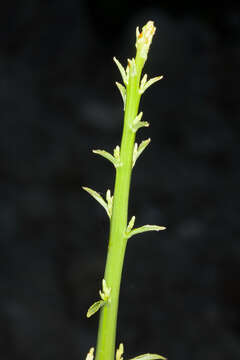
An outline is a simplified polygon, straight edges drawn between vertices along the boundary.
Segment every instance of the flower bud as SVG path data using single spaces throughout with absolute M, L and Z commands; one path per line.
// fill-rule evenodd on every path
M 136 33 L 136 47 L 140 57 L 141 57 L 146 61 L 148 53 L 152 40 L 153 37 L 156 30 L 155 26 L 153 21 L 148 21 L 146 25 L 142 28 L 142 32 L 140 34 L 139 29 L 137 26 Z

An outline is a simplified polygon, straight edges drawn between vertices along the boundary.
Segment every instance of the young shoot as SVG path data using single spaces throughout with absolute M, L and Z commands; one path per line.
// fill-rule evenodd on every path
M 138 130 L 143 127 L 148 127 L 149 123 L 143 120 L 143 112 L 138 110 L 141 97 L 146 90 L 153 84 L 162 79 L 161 75 L 148 80 L 146 73 L 142 78 L 142 70 L 147 59 L 150 46 L 156 30 L 153 21 L 148 21 L 141 32 L 137 26 L 136 33 L 136 58 L 128 59 L 126 68 L 114 57 L 114 61 L 120 73 L 123 83 L 116 82 L 117 87 L 120 92 L 123 102 L 124 117 L 121 144 L 116 146 L 112 154 L 104 150 L 93 150 L 94 153 L 102 156 L 113 164 L 115 169 L 115 182 L 113 195 L 107 190 L 105 199 L 97 192 L 87 187 L 82 188 L 103 206 L 110 220 L 110 231 L 106 265 L 102 283 L 102 290 L 99 291 L 100 299 L 91 306 L 87 313 L 87 317 L 90 317 L 100 309 L 100 315 L 95 360 L 123 360 L 123 356 L 124 348 L 122 343 L 116 351 L 116 331 L 119 296 L 121 277 L 125 253 L 128 239 L 143 232 L 164 230 L 165 226 L 151 225 L 143 225 L 134 229 L 135 215 L 128 222 L 128 206 L 129 194 L 132 171 L 139 157 L 150 143 L 150 139 L 144 140 L 138 145 L 135 141 L 136 135 Z M 147 353 L 130 360 L 150 360 L 165 359 L 162 355 Z M 94 354 L 94 348 L 91 348 L 87 356 L 86 360 L 93 360 Z

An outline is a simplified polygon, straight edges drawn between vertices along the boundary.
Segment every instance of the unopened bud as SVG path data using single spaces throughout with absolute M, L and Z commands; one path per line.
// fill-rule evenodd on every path
M 136 46 L 137 50 L 142 58 L 145 60 L 147 59 L 148 52 L 152 41 L 152 39 L 156 30 L 155 26 L 153 21 L 148 21 L 146 25 L 142 28 L 142 32 L 140 34 L 139 29 L 138 27 L 136 30 Z

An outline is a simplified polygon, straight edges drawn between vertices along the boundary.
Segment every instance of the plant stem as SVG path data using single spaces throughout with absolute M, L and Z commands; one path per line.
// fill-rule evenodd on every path
M 123 131 L 120 150 L 120 161 L 118 166 L 116 166 L 116 174 L 114 192 L 112 213 L 110 223 L 110 232 L 108 250 L 104 279 L 106 281 L 107 287 L 111 289 L 109 301 L 101 308 L 96 353 L 96 360 L 114 360 L 115 354 L 115 347 L 117 316 L 119 299 L 119 292 L 120 288 L 122 271 L 128 235 L 127 236 L 128 206 L 129 194 L 133 162 L 133 155 L 136 132 L 141 126 L 148 126 L 148 123 L 140 121 L 143 114 L 138 115 L 138 111 L 141 95 L 145 90 L 144 85 L 149 86 L 160 78 L 155 78 L 146 83 L 147 77 L 145 74 L 140 87 L 140 80 L 142 71 L 155 30 L 154 24 L 150 21 L 145 25 L 140 34 L 138 27 L 136 34 L 136 47 L 137 49 L 136 58 L 128 61 L 128 67 L 125 71 L 119 62 L 115 59 L 126 86 L 126 99 L 124 86 L 120 85 L 120 90 L 125 102 L 125 110 Z M 156 230 L 156 226 L 154 229 L 150 226 L 152 230 Z
M 98 334 L 96 356 L 96 360 L 113 360 L 115 355 L 115 347 L 116 329 L 120 287 L 122 270 L 127 242 L 126 232 L 128 216 L 128 203 L 132 169 L 133 152 L 135 137 L 135 131 L 132 130 L 131 125 L 136 116 L 137 116 L 140 98 L 139 89 L 139 82 L 143 64 L 136 58 L 136 66 L 137 72 L 135 76 L 129 76 L 129 82 L 127 88 L 126 105 L 120 155 L 122 165 L 117 168 L 114 191 L 113 209 L 110 226 L 110 233 L 107 259 L 104 278 L 108 286 L 111 287 L 111 302 L 104 306 L 101 310 Z

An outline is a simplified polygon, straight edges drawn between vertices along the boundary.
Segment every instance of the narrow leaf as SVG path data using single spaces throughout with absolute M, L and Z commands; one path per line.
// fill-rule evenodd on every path
M 123 80 L 123 82 L 126 86 L 128 82 L 128 81 L 126 72 L 124 68 L 118 60 L 114 57 L 113 59 L 117 66 L 119 70 Z
M 106 193 L 106 198 L 108 209 L 108 214 L 111 219 L 112 212 L 113 198 L 113 196 L 111 196 L 111 191 L 108 189 Z
M 140 87 L 140 93 L 141 91 L 144 87 L 147 81 L 147 74 L 145 74 L 141 80 Z
M 136 63 L 134 58 L 130 59 L 128 59 L 129 70 L 129 74 L 131 77 L 135 77 L 137 74 Z
M 132 216 L 131 221 L 130 219 L 129 223 L 127 227 L 127 231 L 126 229 L 127 234 L 131 231 L 134 225 L 136 217 L 134 216 Z
M 122 97 L 124 108 L 125 111 L 126 96 L 126 88 L 121 84 L 117 82 L 116 81 L 116 85 L 118 88 Z
M 141 142 L 139 146 L 137 145 L 139 144 L 135 143 L 133 154 L 133 162 L 132 167 L 134 167 L 134 166 L 136 162 L 136 161 L 148 145 L 150 143 L 151 139 L 149 138 Z
M 98 154 L 109 160 L 115 167 L 116 165 L 116 161 L 115 157 L 106 151 L 104 150 L 92 150 L 93 153 Z
M 117 145 L 115 148 L 113 153 L 114 153 L 115 162 L 115 166 L 116 168 L 122 166 L 122 164 L 120 156 L 120 147 Z
M 138 25 L 136 28 L 136 42 L 138 39 L 140 34 Z
M 130 123 L 130 129 L 131 127 L 132 131 L 136 132 L 139 128 L 144 127 L 148 127 L 150 123 L 141 121 L 143 114 L 143 112 L 140 112 L 135 118 L 132 123 L 131 125 Z
M 138 356 L 134 358 L 129 359 L 132 360 L 155 360 L 160 359 L 164 360 L 168 359 L 162 356 L 157 354 L 152 354 L 148 353 L 146 354 L 145 354 Z
M 111 192 L 109 188 L 106 193 L 106 198 L 108 205 L 110 203 L 111 205 L 113 197 L 112 195 L 111 197 Z
M 136 132 L 139 128 L 144 127 L 149 127 L 150 124 L 147 122 L 139 121 L 134 127 L 134 131 Z
M 116 351 L 116 360 L 123 360 L 123 356 L 122 356 L 124 352 L 124 348 L 122 343 L 120 343 L 119 347 Z
M 107 284 L 106 283 L 105 279 L 103 279 L 102 282 L 102 292 L 100 289 L 99 293 L 102 300 L 106 302 L 111 302 L 110 296 L 111 290 L 111 288 L 108 288 Z
M 143 112 L 140 112 L 135 118 L 133 121 L 134 126 L 135 125 L 139 123 L 142 118 L 143 114 Z
M 157 231 L 164 230 L 167 228 L 163 226 L 151 225 L 144 225 L 144 226 L 137 228 L 134 229 L 130 231 L 128 235 L 128 239 L 134 235 L 144 232 L 151 231 Z
M 138 150 L 138 144 L 136 143 L 135 142 L 133 152 L 132 165 L 132 169 L 134 166 L 137 158 Z
M 140 88 L 139 92 L 141 93 L 139 94 L 143 94 L 146 90 L 149 87 L 156 82 L 162 79 L 164 77 L 162 76 L 157 76 L 159 77 L 155 77 L 149 80 L 141 87 Z
M 108 206 L 108 205 L 99 193 L 95 191 L 90 188 L 86 187 L 81 187 L 86 191 L 96 200 L 103 206 L 107 213 L 110 218 L 110 216 Z
M 114 157 L 115 159 L 119 159 L 120 157 L 120 147 L 117 145 L 114 150 Z
M 150 138 L 147 139 L 141 142 L 138 148 L 136 160 L 138 159 L 138 158 L 149 144 L 151 140 Z
M 127 86 L 128 85 L 129 75 L 129 70 L 130 72 L 129 67 L 129 63 L 126 68 L 126 81 L 125 85 Z
M 87 315 L 87 318 L 91 317 L 92 315 L 96 313 L 99 309 L 105 305 L 106 301 L 102 300 L 100 300 L 96 302 L 89 308 L 86 317 Z
M 87 355 L 86 360 L 93 360 L 94 358 L 94 347 L 90 348 L 90 349 Z

